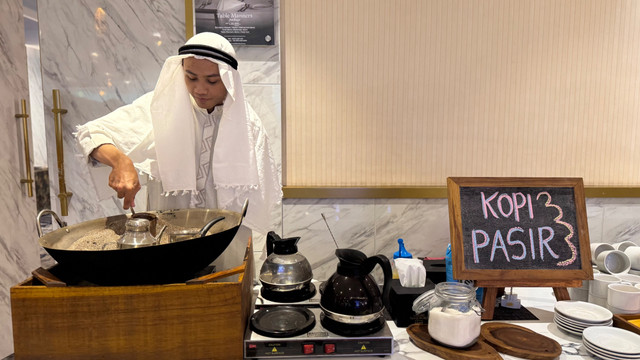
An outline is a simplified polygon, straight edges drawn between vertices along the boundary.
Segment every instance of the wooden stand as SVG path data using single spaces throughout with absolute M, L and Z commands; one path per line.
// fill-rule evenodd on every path
M 593 278 L 583 182 L 581 178 L 484 178 L 463 177 L 447 179 L 448 189 L 453 278 L 467 280 L 475 280 L 476 286 L 485 288 L 482 319 L 488 320 L 493 318 L 498 289 L 506 287 L 552 287 L 557 301 L 570 299 L 567 287 L 581 287 L 582 281 Z
M 501 286 L 498 286 L 495 281 L 477 281 L 476 284 L 479 287 L 484 287 L 484 296 L 482 305 L 484 310 L 482 316 L 482 320 L 489 320 L 493 319 L 496 300 L 498 291 L 506 287 L 543 287 L 541 284 L 519 283 L 502 284 Z M 582 282 L 581 280 L 572 280 L 563 282 L 548 284 L 545 287 L 552 287 L 557 301 L 570 300 L 570 298 L 567 287 L 580 287 Z
M 36 271 L 33 277 L 11 288 L 11 302 L 15 355 L 16 359 L 58 359 L 62 360 L 107 359 L 121 360 L 132 359 L 241 359 L 243 355 L 243 341 L 248 319 L 252 311 L 252 293 L 254 274 L 254 263 L 249 229 L 242 239 L 240 231 L 222 257 L 231 249 L 235 263 L 241 265 L 189 283 L 135 286 L 79 286 L 67 284 L 43 270 Z M 211 282 L 220 276 L 233 275 L 218 282 Z

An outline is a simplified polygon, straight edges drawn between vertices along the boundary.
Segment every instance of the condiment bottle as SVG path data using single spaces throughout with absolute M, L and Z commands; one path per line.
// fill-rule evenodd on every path
M 431 337 L 446 346 L 457 348 L 464 348 L 473 345 L 477 340 L 480 334 L 481 326 L 481 317 L 482 307 L 476 299 L 476 293 L 473 287 L 464 283 L 454 282 L 441 282 L 436 285 L 434 294 L 429 300 L 428 330 Z
M 119 247 L 120 249 L 133 248 L 155 245 L 157 243 L 157 239 L 150 234 L 149 230 L 150 224 L 149 220 L 141 218 L 129 218 L 125 225 L 125 233 L 118 241 Z

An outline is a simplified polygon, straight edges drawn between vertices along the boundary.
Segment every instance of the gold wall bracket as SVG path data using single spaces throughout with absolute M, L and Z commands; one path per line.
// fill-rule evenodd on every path
M 52 112 L 54 113 L 55 127 L 56 142 L 57 158 L 58 170 L 59 192 L 58 196 L 60 200 L 61 214 L 63 216 L 68 216 L 68 204 L 72 193 L 67 191 L 66 187 L 64 171 L 64 154 L 63 147 L 62 124 L 62 114 L 66 114 L 68 110 L 61 108 L 61 101 L 59 91 L 58 89 L 53 89 L 53 107 Z
M 29 142 L 28 120 L 29 116 L 27 112 L 26 100 L 22 98 L 21 103 L 21 113 L 14 116 L 17 118 L 22 119 L 23 135 L 23 139 L 25 158 L 25 164 L 26 178 L 22 178 L 20 181 L 21 184 L 26 184 L 27 189 L 28 197 L 33 197 L 33 181 L 31 171 L 30 147 Z

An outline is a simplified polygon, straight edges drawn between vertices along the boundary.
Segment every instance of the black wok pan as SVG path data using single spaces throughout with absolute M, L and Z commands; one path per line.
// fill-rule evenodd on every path
M 56 214 L 49 210 L 43 210 L 38 216 L 38 220 L 44 211 L 53 215 L 61 228 L 43 236 L 38 221 L 38 228 L 40 235 L 39 243 L 58 263 L 56 270 L 62 274 L 73 275 L 78 279 L 99 285 L 135 285 L 183 282 L 192 278 L 210 264 L 228 247 L 238 230 L 246 213 L 247 201 L 240 213 L 216 209 L 189 209 L 158 211 L 148 211 L 158 217 L 158 222 L 186 228 L 200 228 L 214 218 L 221 216 L 226 217 L 212 227 L 205 236 L 177 242 L 144 247 L 108 250 L 68 250 L 71 245 L 90 231 L 109 228 L 121 235 L 124 231 L 124 225 L 130 215 L 121 215 L 93 220 L 69 226 L 59 220 Z

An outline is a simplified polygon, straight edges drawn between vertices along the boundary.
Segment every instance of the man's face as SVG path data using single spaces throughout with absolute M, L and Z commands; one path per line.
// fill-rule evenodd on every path
M 212 111 L 214 107 L 223 103 L 227 95 L 227 91 L 220 76 L 218 65 L 206 59 L 197 59 L 193 57 L 186 57 L 183 62 L 183 68 L 186 86 L 189 92 L 193 97 L 199 107 Z

